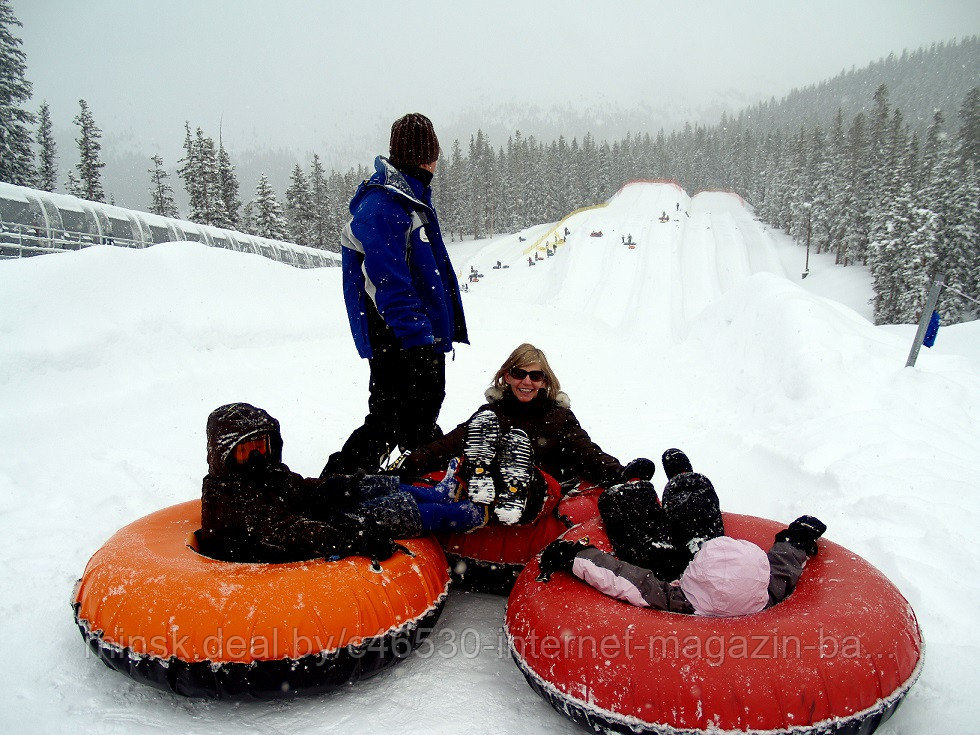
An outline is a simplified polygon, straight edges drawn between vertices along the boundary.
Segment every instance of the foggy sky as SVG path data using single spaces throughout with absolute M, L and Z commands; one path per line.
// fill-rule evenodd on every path
M 56 129 L 70 126 L 81 97 L 87 100 L 104 135 L 130 137 L 144 152 L 178 156 L 185 119 L 217 138 L 219 124 L 229 151 L 265 144 L 306 152 L 376 137 L 378 151 L 386 147 L 389 122 L 407 111 L 421 111 L 431 116 L 437 128 L 467 107 L 506 102 L 544 106 L 569 102 L 577 106 L 655 104 L 700 105 L 737 91 L 754 101 L 814 83 L 895 52 L 980 33 L 980 3 L 975 0 L 932 0 L 709 2 L 534 0 L 468 2 L 243 0 L 12 0 L 34 90 L 31 109 L 48 100 Z

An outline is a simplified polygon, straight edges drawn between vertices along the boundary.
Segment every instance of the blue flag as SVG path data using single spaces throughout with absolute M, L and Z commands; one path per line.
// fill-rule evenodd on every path
M 930 348 L 934 345 L 941 321 L 940 315 L 938 311 L 934 310 L 923 339 L 923 345 Z

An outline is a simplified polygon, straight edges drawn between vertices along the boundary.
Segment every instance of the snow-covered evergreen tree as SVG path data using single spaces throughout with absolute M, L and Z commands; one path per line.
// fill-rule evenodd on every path
M 84 192 L 80 183 L 75 175 L 73 170 L 69 170 L 67 174 L 65 185 L 66 190 L 70 195 L 82 198 L 85 196 Z
M 443 173 L 440 188 L 443 193 L 443 209 L 438 212 L 441 224 L 451 241 L 457 238 L 462 239 L 464 217 L 463 210 L 464 204 L 468 199 L 468 195 L 464 188 L 466 179 L 465 174 L 465 160 L 462 155 L 461 147 L 458 138 L 453 144 L 450 156 Z
M 847 167 L 847 139 L 842 108 L 838 109 L 830 134 L 825 168 L 820 173 L 820 191 L 817 197 L 824 201 L 822 210 L 815 213 L 826 231 L 826 245 L 835 255 L 837 265 L 841 264 L 841 252 L 846 232 L 847 222 L 846 215 L 851 211 L 853 193 L 846 175 Z
M 326 204 L 323 217 L 326 238 L 325 249 L 340 253 L 340 233 L 350 217 L 349 210 L 349 201 L 356 185 L 356 177 L 352 170 L 343 175 L 336 171 L 332 172 L 327 180 L 326 193 Z
M 75 139 L 78 146 L 80 159 L 75 168 L 78 173 L 77 182 L 79 196 L 92 201 L 105 202 L 105 195 L 101 181 L 101 170 L 105 165 L 100 159 L 102 130 L 96 126 L 93 115 L 87 103 L 83 98 L 79 100 L 80 111 L 72 121 L 79 126 L 79 137 Z
M 239 183 L 229 156 L 220 139 L 220 134 L 217 156 L 217 165 L 219 197 L 223 205 L 225 226 L 230 229 L 237 229 L 239 225 L 241 202 L 239 196 Z
M 38 159 L 36 185 L 39 189 L 52 192 L 56 190 L 57 182 L 56 144 L 53 136 L 49 105 L 46 101 L 41 104 L 39 111 L 39 123 L 36 141 L 38 146 Z
M 179 218 L 179 214 L 173 198 L 173 190 L 167 180 L 169 176 L 163 166 L 163 158 L 159 155 L 154 155 L 150 159 L 155 166 L 147 171 L 151 174 L 151 186 L 150 190 L 151 202 L 148 210 L 152 213 L 168 217 Z
M 196 128 L 195 134 L 192 139 L 189 122 L 185 122 L 184 157 L 179 161 L 178 172 L 189 195 L 189 220 L 198 223 L 232 229 L 236 226 L 233 217 L 237 219 L 238 199 L 238 184 L 227 156 L 223 167 L 219 159 L 219 155 L 212 138 L 206 136 L 200 127 Z
M 196 159 L 198 167 L 197 172 L 199 191 L 198 208 L 196 222 L 230 229 L 232 225 L 224 199 L 217 150 L 212 138 L 205 135 L 200 127 L 196 128 L 194 145 L 197 153 Z
M 921 167 L 924 186 L 928 186 L 942 152 L 946 136 L 944 128 L 945 121 L 941 111 L 937 109 L 934 111 L 933 120 L 927 131 L 925 143 L 923 147 L 922 163 Z
M 469 211 L 469 229 L 475 239 L 486 237 L 487 229 L 488 191 L 489 167 L 486 161 L 486 151 L 487 145 L 482 130 L 478 130 L 476 136 L 471 136 L 469 147 L 468 188 L 470 196 Z
M 296 163 L 291 174 L 290 185 L 286 192 L 286 211 L 290 237 L 291 241 L 303 245 L 311 245 L 314 239 L 314 232 L 315 218 L 312 193 L 307 180 L 300 165 Z
M 327 175 L 318 155 L 314 154 L 311 163 L 310 173 L 308 180 L 312 211 L 312 219 L 310 231 L 310 246 L 320 249 L 329 249 L 331 234 L 331 208 L 328 191 Z
M 256 234 L 255 219 L 255 212 L 254 201 L 249 201 L 244 204 L 242 208 L 239 226 L 239 231 L 251 234 Z
M 960 159 L 961 164 L 965 166 L 969 164 L 980 166 L 980 87 L 973 87 L 967 94 L 959 111 L 961 125 L 958 134 L 958 140 Z
M 184 184 L 185 188 L 192 202 L 195 197 L 194 191 L 196 173 L 195 152 L 194 145 L 189 122 L 185 120 L 185 137 L 183 143 L 184 156 L 178 162 L 177 172 Z M 192 204 L 189 219 L 193 217 L 194 204 Z
M 22 41 L 15 34 L 14 27 L 22 27 L 22 23 L 16 18 L 7 0 L 0 0 L 0 181 L 31 187 L 34 182 L 33 156 L 30 127 L 34 122 L 35 116 L 23 106 L 32 96 L 32 85 L 26 78 L 26 56 L 21 49 Z
M 857 113 L 848 131 L 847 150 L 848 165 L 847 180 L 852 194 L 851 201 L 852 206 L 848 216 L 848 226 L 844 240 L 844 252 L 840 262 L 845 266 L 851 263 L 866 262 L 868 243 L 870 239 L 872 196 L 872 167 L 873 157 L 869 151 L 866 117 L 863 113 Z
M 288 239 L 288 223 L 284 214 L 282 206 L 276 198 L 275 194 L 265 174 L 263 173 L 257 186 L 254 204 L 254 217 L 253 234 L 271 239 L 284 241 Z

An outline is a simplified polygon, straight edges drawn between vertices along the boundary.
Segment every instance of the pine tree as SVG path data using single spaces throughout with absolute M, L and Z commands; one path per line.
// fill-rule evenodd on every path
M 101 146 L 100 139 L 103 133 L 96 125 L 92 114 L 87 103 L 83 98 L 79 100 L 80 111 L 72 121 L 80 128 L 79 137 L 75 139 L 79 149 L 80 159 L 75 168 L 78 173 L 77 183 L 79 188 L 79 196 L 92 201 L 105 202 L 105 195 L 101 181 L 101 170 L 105 165 L 100 158 Z
M 66 191 L 73 196 L 84 198 L 84 192 L 80 183 L 72 170 L 69 170 L 67 176 L 65 184 Z
M 178 172 L 189 195 L 189 220 L 198 223 L 232 229 L 234 225 L 232 215 L 237 216 L 237 183 L 229 160 L 226 171 L 222 172 L 213 139 L 204 135 L 203 131 L 199 126 L 192 139 L 189 122 L 185 122 L 184 156 L 179 163 Z M 230 198 L 233 211 L 229 211 L 229 203 L 226 197 Z
M 241 214 L 239 227 L 241 232 L 252 234 L 256 234 L 255 215 L 254 201 L 249 201 L 243 205 Z
M 893 116 L 892 147 L 906 141 L 902 155 L 891 155 L 896 164 L 888 187 L 890 191 L 888 208 L 883 219 L 886 224 L 885 229 L 872 244 L 869 260 L 875 293 L 874 312 L 876 323 L 911 323 L 917 321 L 934 273 L 937 255 L 936 246 L 935 214 L 920 204 L 914 173 L 918 166 L 918 150 L 915 138 L 897 130 L 901 127 L 901 115 Z
M 263 172 L 256 190 L 256 199 L 254 203 L 254 227 L 253 234 L 270 239 L 285 241 L 288 237 L 288 224 L 284 215 L 281 204 L 278 202 L 265 174 Z
M 310 230 L 310 246 L 320 249 L 328 249 L 330 226 L 330 205 L 328 193 L 327 177 L 318 155 L 314 154 L 312 159 L 308 184 L 310 195 L 312 211 L 312 220 Z
M 351 169 L 345 175 L 333 170 L 326 182 L 325 207 L 323 214 L 323 221 L 325 229 L 325 240 L 324 249 L 335 252 L 340 252 L 340 234 L 349 219 L 349 201 L 359 178 L 355 170 Z
M 193 203 L 195 196 L 194 192 L 195 182 L 195 171 L 196 167 L 194 146 L 190 128 L 189 121 L 185 121 L 185 138 L 183 144 L 184 155 L 178 162 L 177 172 L 184 184 L 184 187 Z M 193 214 L 189 214 L 189 219 L 193 217 Z M 194 208 L 192 203 L 191 208 L 192 213 Z
M 934 113 L 932 122 L 927 130 L 925 142 L 923 146 L 921 167 L 922 181 L 923 186 L 928 186 L 931 181 L 943 148 L 945 137 L 944 127 L 945 121 L 941 111 L 937 109 Z
M 55 191 L 57 183 L 56 145 L 52 131 L 52 125 L 48 103 L 44 101 L 41 106 L 39 112 L 39 124 L 36 141 L 38 145 L 38 164 L 36 185 L 39 189 L 51 192 Z
M 199 126 L 195 132 L 194 146 L 196 151 L 198 198 L 195 222 L 230 229 L 232 225 L 223 196 L 222 184 L 216 148 L 213 139 L 205 135 Z
M 239 196 L 239 183 L 229 156 L 224 148 L 219 136 L 219 144 L 217 158 L 217 166 L 219 197 L 223 205 L 225 226 L 230 229 L 234 229 L 239 226 L 241 202 Z
M 961 126 L 958 135 L 959 152 L 961 165 L 965 166 L 969 164 L 980 166 L 980 87 L 973 87 L 966 96 L 959 112 Z
M 154 165 L 149 171 L 151 178 L 151 202 L 149 212 L 168 217 L 179 218 L 179 214 L 173 198 L 173 191 L 167 180 L 168 174 L 163 167 L 163 158 L 159 155 L 155 155 L 150 158 Z
M 313 196 L 306 178 L 300 165 L 296 163 L 292 172 L 290 185 L 286 192 L 286 198 L 287 204 L 286 211 L 291 241 L 303 245 L 309 245 L 313 242 L 315 218 L 313 208 Z
M 443 211 L 439 212 L 440 221 L 444 223 L 445 230 L 454 242 L 458 235 L 461 240 L 463 236 L 464 208 L 465 204 L 468 200 L 468 192 L 464 189 L 465 175 L 465 163 L 458 138 L 453 143 L 450 159 L 447 163 L 448 168 L 445 172 L 444 177 L 445 203 Z
M 851 200 L 852 207 L 847 217 L 848 227 L 843 243 L 843 254 L 840 259 L 842 265 L 866 261 L 871 223 L 872 187 L 871 163 L 873 159 L 869 152 L 866 119 L 864 113 L 858 113 L 853 120 L 848 132 L 847 147 L 848 170 L 847 175 L 848 185 L 852 193 Z
M 821 177 L 826 179 L 825 185 L 829 191 L 827 206 L 828 210 L 826 220 L 828 247 L 835 253 L 836 263 L 840 265 L 843 245 L 849 222 L 848 216 L 851 212 L 853 195 L 847 176 L 847 138 L 844 122 L 843 110 L 839 107 L 834 121 L 830 137 L 827 170 Z
M 22 40 L 14 35 L 13 27 L 22 27 L 22 23 L 14 16 L 8 0 L 0 0 L 0 180 L 19 185 L 30 186 L 34 183 L 33 156 L 30 127 L 35 121 L 34 115 L 20 106 L 31 98 L 33 85 L 25 78 L 26 67 L 26 56 L 21 49 Z

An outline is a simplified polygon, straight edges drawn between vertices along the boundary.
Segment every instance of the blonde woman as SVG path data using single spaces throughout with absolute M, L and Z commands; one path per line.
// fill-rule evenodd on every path
M 412 452 L 402 465 L 402 477 L 416 477 L 445 468 L 449 458 L 463 456 L 459 474 L 470 500 L 490 506 L 497 520 L 507 525 L 531 523 L 539 516 L 545 502 L 545 483 L 541 473 L 546 473 L 559 481 L 577 477 L 607 487 L 633 477 L 652 475 L 653 464 L 646 460 L 636 460 L 626 468 L 614 457 L 605 452 L 593 441 L 570 409 L 570 402 L 543 351 L 526 342 L 516 348 L 497 370 L 485 395 L 488 402 L 481 406 L 469 420 L 444 436 Z

